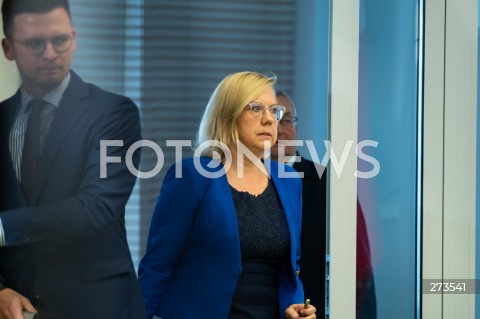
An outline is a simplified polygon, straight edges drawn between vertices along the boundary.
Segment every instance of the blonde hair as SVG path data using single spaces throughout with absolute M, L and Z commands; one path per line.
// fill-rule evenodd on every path
M 268 75 L 256 72 L 244 71 L 229 75 L 221 81 L 214 91 L 207 105 L 200 124 L 195 145 L 195 149 L 204 142 L 212 140 L 221 142 L 229 147 L 237 143 L 239 139 L 237 125 L 237 120 L 248 103 L 252 101 L 260 95 L 268 88 L 274 89 L 276 81 L 276 76 L 272 73 Z M 202 155 L 212 157 L 213 152 L 218 152 L 224 159 L 224 152 L 216 146 L 206 147 Z

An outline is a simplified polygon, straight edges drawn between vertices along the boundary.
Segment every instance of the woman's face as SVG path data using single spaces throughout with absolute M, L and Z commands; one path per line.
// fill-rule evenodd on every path
M 237 125 L 240 142 L 248 148 L 252 152 L 259 157 L 263 157 L 265 142 L 269 145 L 268 149 L 277 142 L 277 121 L 276 116 L 271 114 L 268 109 L 271 107 L 276 105 L 277 103 L 273 88 L 267 88 L 265 91 L 252 101 L 252 105 L 259 106 L 263 105 L 265 108 L 265 112 L 252 112 L 249 106 L 246 106 L 238 119 Z

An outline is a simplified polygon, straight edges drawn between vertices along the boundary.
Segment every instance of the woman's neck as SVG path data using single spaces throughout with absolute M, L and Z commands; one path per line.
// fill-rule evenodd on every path
M 227 171 L 227 178 L 230 185 L 240 191 L 245 191 L 255 195 L 259 195 L 264 191 L 268 184 L 268 173 L 260 157 L 254 157 L 250 158 L 244 155 L 237 159 L 237 153 L 232 150 L 232 162 Z
M 236 173 L 240 173 L 240 175 L 255 175 L 261 173 L 264 175 L 268 176 L 268 173 L 262 160 L 261 156 L 257 155 L 253 156 L 253 152 L 250 157 L 244 153 L 239 156 L 237 150 L 234 146 L 231 150 L 232 160 L 229 170 Z

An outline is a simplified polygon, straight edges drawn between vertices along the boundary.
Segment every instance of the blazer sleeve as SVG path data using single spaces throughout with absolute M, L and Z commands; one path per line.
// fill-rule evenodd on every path
M 201 186 L 198 181 L 193 167 L 182 161 L 171 167 L 166 174 L 160 194 L 157 200 L 151 222 L 148 238 L 146 254 L 141 261 L 139 267 L 139 280 L 147 309 L 148 319 L 154 315 L 172 277 L 175 267 L 186 248 L 190 233 L 193 227 L 201 196 L 200 192 Z M 182 178 L 174 177 L 178 165 L 182 165 Z
M 71 175 L 79 180 L 70 180 L 62 176 L 58 167 L 53 168 L 52 177 L 58 180 L 57 190 L 47 190 L 68 195 L 61 199 L 48 202 L 39 206 L 27 206 L 1 211 L 1 217 L 8 247 L 13 246 L 60 240 L 67 241 L 84 242 L 96 237 L 100 237 L 105 230 L 113 224 L 124 219 L 125 205 L 132 191 L 136 177 L 127 167 L 125 163 L 125 156 L 129 147 L 135 142 L 141 139 L 141 133 L 138 107 L 128 98 L 111 94 L 98 94 L 99 96 L 90 102 L 88 114 L 88 121 L 81 121 L 79 125 L 90 125 L 73 128 L 90 137 L 86 139 L 73 141 L 70 136 L 65 143 L 78 143 L 69 149 L 75 149 L 82 158 L 75 162 L 61 161 L 62 170 L 66 172 L 76 172 Z M 121 158 L 122 163 L 109 163 L 107 178 L 101 178 L 101 167 L 100 163 L 101 151 L 100 140 L 123 140 L 123 146 L 108 148 L 107 156 L 116 156 Z M 133 163 L 137 168 L 141 157 L 138 151 L 133 156 Z M 60 149 L 60 155 L 66 150 Z

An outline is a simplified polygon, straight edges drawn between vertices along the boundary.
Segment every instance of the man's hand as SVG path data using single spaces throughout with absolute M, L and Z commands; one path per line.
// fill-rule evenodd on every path
M 24 311 L 31 312 L 36 312 L 35 308 L 32 305 L 29 300 L 20 294 L 13 290 L 8 288 L 3 288 L 5 289 L 0 290 L 0 319 L 24 319 L 22 312 Z

